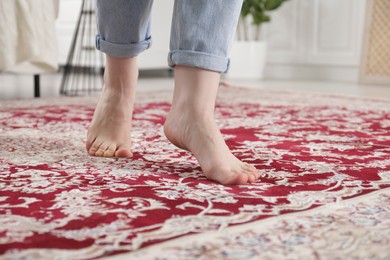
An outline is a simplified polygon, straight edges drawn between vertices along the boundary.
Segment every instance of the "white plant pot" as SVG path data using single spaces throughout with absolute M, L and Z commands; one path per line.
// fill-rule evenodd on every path
M 230 55 L 230 65 L 226 77 L 232 79 L 259 79 L 263 78 L 265 62 L 266 61 L 267 43 L 264 41 L 235 41 L 233 43 Z

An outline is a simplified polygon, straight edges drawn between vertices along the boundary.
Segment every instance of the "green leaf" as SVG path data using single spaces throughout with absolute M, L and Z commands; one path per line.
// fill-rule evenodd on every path
M 285 0 L 265 0 L 264 7 L 265 9 L 269 11 L 277 9 Z
M 259 14 L 253 15 L 253 24 L 258 26 L 259 25 L 262 23 L 267 22 L 271 21 L 270 20 L 270 16 L 266 15 L 262 13 L 257 13 Z
M 281 6 L 283 2 L 287 1 L 289 0 L 243 0 L 243 3 L 241 11 L 241 16 L 244 18 L 248 16 L 249 15 L 251 16 L 253 20 L 253 24 L 257 25 L 258 26 L 262 23 L 271 21 L 270 20 L 270 16 L 266 12 L 274 10 Z
M 251 5 L 250 1 L 244 1 L 242 7 L 241 12 L 241 16 L 244 17 L 245 17 L 250 13 Z

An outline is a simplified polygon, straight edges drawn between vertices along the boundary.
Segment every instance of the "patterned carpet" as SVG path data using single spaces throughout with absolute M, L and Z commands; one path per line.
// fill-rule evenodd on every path
M 166 140 L 162 132 L 162 126 L 169 107 L 171 92 L 151 92 L 138 94 L 133 123 L 133 159 L 108 159 L 89 157 L 84 150 L 86 132 L 97 98 L 91 97 L 59 98 L 0 102 L 0 259 L 93 259 L 97 258 L 132 259 L 385 259 L 390 257 L 390 100 L 367 100 L 334 96 L 221 87 L 217 103 L 216 116 L 227 143 L 237 157 L 256 166 L 261 174 L 260 180 L 251 185 L 223 186 L 205 179 L 194 158 L 187 152 L 177 149 Z

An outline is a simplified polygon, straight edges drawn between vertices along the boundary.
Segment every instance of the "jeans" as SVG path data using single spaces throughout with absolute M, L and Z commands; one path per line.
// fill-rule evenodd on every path
M 218 72 L 225 72 L 228 68 L 229 63 L 228 54 L 235 32 L 243 0 L 175 0 L 172 20 L 170 42 L 170 51 L 168 57 L 168 65 L 172 67 L 179 65 L 195 67 Z M 150 47 L 152 38 L 151 33 L 151 11 L 153 0 L 97 0 L 97 20 L 98 34 L 96 38 L 96 48 L 101 51 L 111 56 L 124 58 L 136 56 Z

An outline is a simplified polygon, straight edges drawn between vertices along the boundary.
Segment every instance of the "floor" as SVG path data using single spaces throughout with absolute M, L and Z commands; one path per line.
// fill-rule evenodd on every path
M 288 80 L 239 80 L 223 79 L 234 85 L 242 86 L 252 88 L 309 92 L 313 92 L 331 94 L 336 94 L 356 97 L 390 99 L 390 85 L 373 85 L 352 83 L 340 82 L 312 81 Z M 5 73 L 0 75 L 0 100 L 33 98 L 34 94 L 33 85 L 33 75 L 18 75 Z M 166 72 L 163 73 L 161 72 L 147 72 L 141 73 L 141 77 L 139 81 L 138 91 L 145 91 L 169 89 L 173 89 L 173 78 Z M 59 88 L 62 76 L 60 73 L 41 75 L 41 97 L 48 97 L 59 96 Z

